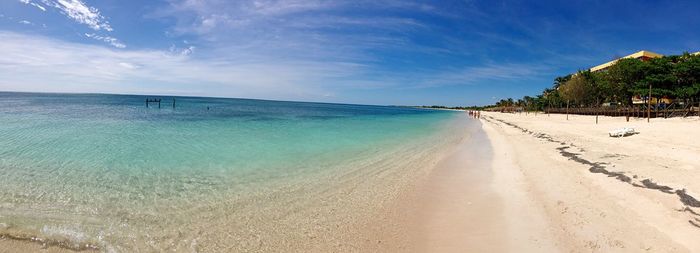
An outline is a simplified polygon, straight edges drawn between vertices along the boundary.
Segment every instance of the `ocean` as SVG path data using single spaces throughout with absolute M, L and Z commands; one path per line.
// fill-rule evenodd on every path
M 0 236 L 71 249 L 116 252 L 186 251 L 201 252 L 290 249 L 319 250 L 317 243 L 336 243 L 346 241 L 346 236 L 363 227 L 379 206 L 396 197 L 415 173 L 424 173 L 428 166 L 463 138 L 464 113 L 401 107 L 190 97 L 84 94 L 6 93 L 0 93 Z M 146 104 L 146 98 L 161 98 L 160 109 L 157 103 Z M 346 231 L 344 235 L 329 232 Z

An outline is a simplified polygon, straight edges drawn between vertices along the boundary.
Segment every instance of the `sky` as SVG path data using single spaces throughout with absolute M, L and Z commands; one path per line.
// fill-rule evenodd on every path
M 351 0 L 347 1 L 285 0 L 0 0 L 0 91 L 143 94 L 204 96 L 388 105 L 486 105 L 507 97 L 535 96 L 551 85 L 554 78 L 585 69 L 640 50 L 647 50 L 663 54 L 677 54 L 700 51 L 700 1 L 529 1 L 506 0 L 476 1 Z

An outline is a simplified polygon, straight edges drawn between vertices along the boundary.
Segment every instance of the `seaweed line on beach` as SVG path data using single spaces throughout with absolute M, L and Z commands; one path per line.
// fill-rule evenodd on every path
M 634 182 L 631 177 L 622 172 L 608 171 L 605 166 L 607 163 L 590 161 L 581 157 L 581 154 L 568 151 L 569 148 L 576 147 L 573 143 L 568 143 L 557 140 L 551 136 L 544 133 L 538 133 L 506 121 L 483 115 L 482 119 L 495 125 L 494 120 L 517 129 L 527 134 L 539 139 L 560 145 L 557 149 L 561 155 L 571 160 L 581 164 L 589 166 L 589 172 L 603 174 L 636 187 L 657 191 L 668 194 L 676 194 L 679 198 L 680 202 L 686 207 L 678 211 L 688 212 L 696 216 L 700 216 L 697 212 L 693 211 L 690 207 L 700 208 L 700 202 L 694 197 L 686 193 L 686 189 L 675 189 L 669 186 L 656 183 L 651 179 L 647 178 L 640 181 L 641 184 Z M 695 221 L 689 219 L 689 223 L 694 226 L 700 228 L 700 219 L 694 218 Z M 636 179 L 637 175 L 631 176 Z
M 696 227 L 700 228 L 700 219 L 695 218 L 695 221 L 691 220 L 688 221 L 690 224 Z

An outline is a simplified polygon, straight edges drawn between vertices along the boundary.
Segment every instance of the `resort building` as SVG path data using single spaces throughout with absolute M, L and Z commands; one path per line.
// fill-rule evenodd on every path
M 656 53 L 642 50 L 633 54 L 628 55 L 618 59 L 593 67 L 589 69 L 591 72 L 595 72 L 604 70 L 615 64 L 615 63 L 621 59 L 627 59 L 631 58 L 634 59 L 638 59 L 644 61 L 654 58 L 659 58 L 663 57 L 663 55 Z M 694 54 L 700 54 L 700 52 L 698 52 Z
M 637 59 L 642 61 L 646 61 L 651 59 L 664 57 L 662 56 L 664 55 L 648 51 L 643 50 L 617 59 L 600 65 L 598 65 L 589 69 L 592 72 L 604 71 L 613 65 L 621 59 Z M 650 104 L 654 105 L 661 104 L 670 104 L 674 101 L 671 99 L 666 97 L 660 98 L 652 97 L 648 102 L 649 98 L 647 96 L 637 95 L 632 97 L 632 104 L 637 105 Z M 699 52 L 691 53 L 691 55 L 700 55 L 700 50 Z M 603 106 L 611 106 L 609 104 Z M 579 73 L 573 74 L 575 75 Z

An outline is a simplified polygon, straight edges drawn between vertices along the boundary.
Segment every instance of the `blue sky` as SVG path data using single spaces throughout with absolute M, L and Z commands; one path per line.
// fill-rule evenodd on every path
M 552 83 L 555 77 L 593 66 L 643 49 L 665 54 L 700 51 L 700 1 L 401 1 L 235 0 L 171 0 L 149 1 L 107 0 L 1 0 L 0 9 L 0 91 L 81 92 L 190 95 L 372 104 L 425 105 L 477 105 L 488 104 L 502 98 L 537 94 Z

